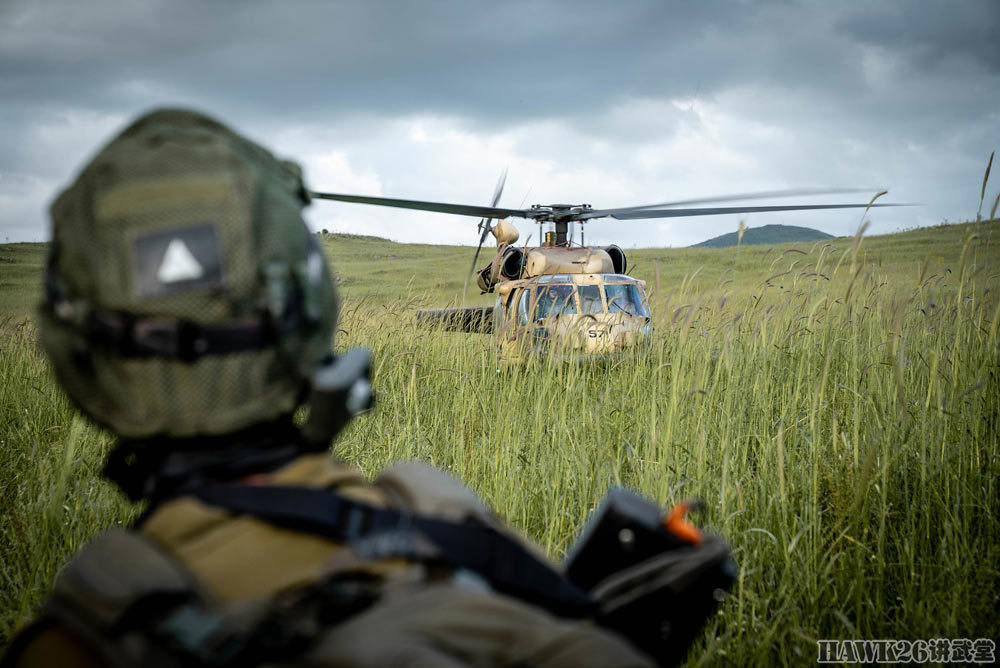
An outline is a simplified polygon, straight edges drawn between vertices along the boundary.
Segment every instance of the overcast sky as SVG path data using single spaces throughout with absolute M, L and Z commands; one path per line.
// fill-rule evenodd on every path
M 486 205 L 502 169 L 510 173 L 500 206 L 583 202 L 604 208 L 791 187 L 854 186 L 891 191 L 882 201 L 921 202 L 923 207 L 871 211 L 872 234 L 975 217 L 987 158 L 1000 144 L 1000 6 L 997 0 L 838 2 L 493 1 L 355 2 L 0 0 L 0 241 L 48 239 L 47 206 L 100 144 L 138 114 L 161 105 L 191 107 L 210 113 L 303 167 L 311 189 Z M 401 241 L 475 244 L 475 219 L 316 201 L 306 215 L 314 229 L 379 235 Z M 595 221 L 587 226 L 588 241 L 644 246 L 685 246 L 737 228 L 740 215 L 660 221 Z M 839 236 L 855 232 L 861 211 L 751 215 L 749 227 L 778 223 L 811 226 Z M 868 201 L 864 194 L 807 199 L 811 202 Z M 998 164 L 983 209 L 987 215 L 1000 183 Z M 524 236 L 537 240 L 537 227 L 514 219 Z

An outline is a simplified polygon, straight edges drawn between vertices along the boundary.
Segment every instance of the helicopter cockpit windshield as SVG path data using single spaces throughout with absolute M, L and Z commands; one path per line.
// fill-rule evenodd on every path
M 634 283 L 624 283 L 620 284 L 604 284 L 604 290 L 609 313 L 623 313 L 645 317 L 649 318 L 649 312 L 638 285 Z
M 576 286 L 571 284 L 542 286 L 536 287 L 535 302 L 535 320 L 562 315 L 569 315 L 578 313 L 576 301 Z
M 531 308 L 533 322 L 563 315 L 616 313 L 649 318 L 649 313 L 644 294 L 639 284 L 633 281 L 618 283 L 590 284 L 558 283 L 550 280 L 532 289 L 530 308 L 527 299 L 522 299 L 519 304 L 520 319 L 522 323 L 527 323 L 528 309 Z

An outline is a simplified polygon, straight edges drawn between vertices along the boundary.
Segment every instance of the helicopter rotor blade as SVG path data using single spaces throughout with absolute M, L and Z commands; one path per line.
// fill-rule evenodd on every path
M 491 200 L 491 206 L 495 208 L 502 194 L 507 175 L 507 170 L 505 167 L 495 188 L 493 196 Z M 479 221 L 478 228 L 482 233 L 479 245 L 481 248 L 487 235 L 492 229 L 490 222 L 493 218 L 485 217 Z M 478 256 L 478 250 L 476 255 Z
M 668 218 L 696 216 L 785 211 L 888 207 L 905 206 L 915 206 L 915 204 L 902 204 L 833 204 L 799 205 L 756 206 L 734 207 L 709 207 L 623 211 L 612 214 L 604 214 L 598 211 L 581 217 L 587 219 L 607 216 L 621 220 Z
M 483 231 L 483 233 L 473 259 L 470 269 L 470 271 L 466 279 L 466 283 L 468 280 L 468 276 L 471 276 L 475 271 L 476 266 L 481 249 L 489 229 Z
M 490 230 L 490 228 L 488 224 L 489 219 L 482 219 L 487 222 L 487 224 L 484 228 L 475 254 L 469 272 L 466 276 L 465 283 L 463 290 L 463 296 L 467 290 L 467 288 L 469 279 L 475 272 L 477 261 L 485 239 Z
M 312 198 L 347 202 L 435 212 L 478 217 L 497 218 L 517 217 L 526 218 L 532 217 L 530 210 L 514 209 L 434 202 L 342 194 L 315 192 L 311 192 Z
M 502 173 L 495 188 L 494 194 L 491 201 L 491 207 L 496 207 L 502 194 L 507 176 L 508 172 L 507 168 L 505 168 Z
M 717 196 L 644 205 L 599 210 L 595 210 L 589 213 L 589 217 L 614 216 L 619 213 L 657 208 L 668 208 L 672 207 L 760 199 L 768 199 L 788 197 L 811 196 L 842 194 L 862 192 L 878 192 L 878 189 L 868 188 L 848 188 L 827 187 L 823 188 L 805 188 L 769 191 Z
M 485 217 L 480 220 L 479 227 L 481 234 L 478 246 L 471 265 L 470 271 L 466 278 L 465 286 L 463 290 L 463 294 L 467 290 L 468 280 L 474 273 L 480 252 L 487 236 L 491 232 L 492 228 L 490 224 L 491 218 Z M 491 200 L 491 206 L 495 208 L 502 194 L 508 172 L 506 167 L 502 173 L 495 188 L 493 196 Z

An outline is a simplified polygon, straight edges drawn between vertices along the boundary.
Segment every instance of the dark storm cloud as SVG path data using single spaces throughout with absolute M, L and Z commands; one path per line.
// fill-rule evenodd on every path
M 838 22 L 840 29 L 858 43 L 884 48 L 898 52 L 914 70 L 925 71 L 940 68 L 955 60 L 970 64 L 987 73 L 997 74 L 1000 70 L 1000 42 L 995 31 L 1000 24 L 1000 2 L 963 2 L 959 3 L 931 3 L 915 6 L 883 4 L 874 4 L 863 14 L 847 17 Z
M 888 9 L 844 14 L 822 5 L 779 4 L 760 7 L 748 3 L 578 2 L 294 3 L 184 3 L 150 0 L 131 3 L 45 2 L 8 5 L 0 54 L 3 99 L 39 104 L 68 100 L 95 108 L 135 103 L 151 91 L 182 96 L 198 95 L 227 106 L 248 105 L 250 113 L 284 113 L 295 119 L 360 112 L 390 115 L 407 112 L 446 112 L 511 124 L 525 118 L 587 116 L 625 97 L 681 97 L 710 94 L 728 86 L 780 82 L 787 87 L 858 93 L 864 88 L 857 53 L 851 53 L 851 39 L 875 41 Z M 888 38 L 898 37 L 904 50 L 910 29 L 930 40 L 941 27 L 957 36 L 967 31 L 955 12 L 909 12 L 907 25 L 885 33 Z
M 0 224 L 24 226 L 29 205 L 20 192 L 35 192 L 65 181 L 105 134 L 139 111 L 165 102 L 206 108 L 266 142 L 293 127 L 308 128 L 318 143 L 348 151 L 351 169 L 381 173 L 383 183 L 398 182 L 414 149 L 394 121 L 423 116 L 449 119 L 449 127 L 481 138 L 509 135 L 510 151 L 528 161 L 638 172 L 658 167 L 649 179 L 726 191 L 741 179 L 754 187 L 808 184 L 909 185 L 915 199 L 932 188 L 944 191 L 925 223 L 965 215 L 969 198 L 956 187 L 973 181 L 1000 136 L 1000 4 L 991 0 L 860 3 L 798 2 L 518 2 L 229 2 L 17 0 L 0 5 L 0 203 Z M 699 146 L 714 139 L 719 160 L 733 163 L 724 183 L 715 186 L 708 172 L 695 183 Z M 459 156 L 475 165 L 481 155 Z
M 244 104 L 261 113 L 283 113 L 295 118 L 362 112 L 390 115 L 406 112 L 441 111 L 516 122 L 517 118 L 587 113 L 623 95 L 655 95 L 667 90 L 682 94 L 695 92 L 698 76 L 691 76 L 677 45 L 689 38 L 690 20 L 701 22 L 698 15 L 683 17 L 668 12 L 660 2 L 642 3 L 612 10 L 607 3 L 297 3 L 179 3 L 163 1 L 118 4 L 115 8 L 74 2 L 8 7 L 5 38 L 0 44 L 3 99 L 36 104 L 68 99 L 97 108 L 137 101 L 145 82 L 182 96 L 196 93 L 217 103 Z

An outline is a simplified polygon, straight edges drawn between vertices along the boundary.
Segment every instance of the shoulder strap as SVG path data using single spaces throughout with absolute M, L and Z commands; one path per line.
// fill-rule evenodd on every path
M 595 603 L 590 596 L 508 536 L 493 528 L 477 524 L 453 522 L 365 504 L 347 498 L 331 490 L 283 486 L 215 485 L 195 490 L 192 495 L 206 504 L 223 508 L 233 513 L 250 515 L 275 525 L 322 536 L 340 543 L 350 544 L 364 558 L 418 557 L 412 547 L 416 542 L 406 536 L 422 535 L 438 549 L 443 560 L 454 567 L 471 571 L 485 578 L 497 591 L 539 606 L 563 617 L 586 617 L 595 613 Z

